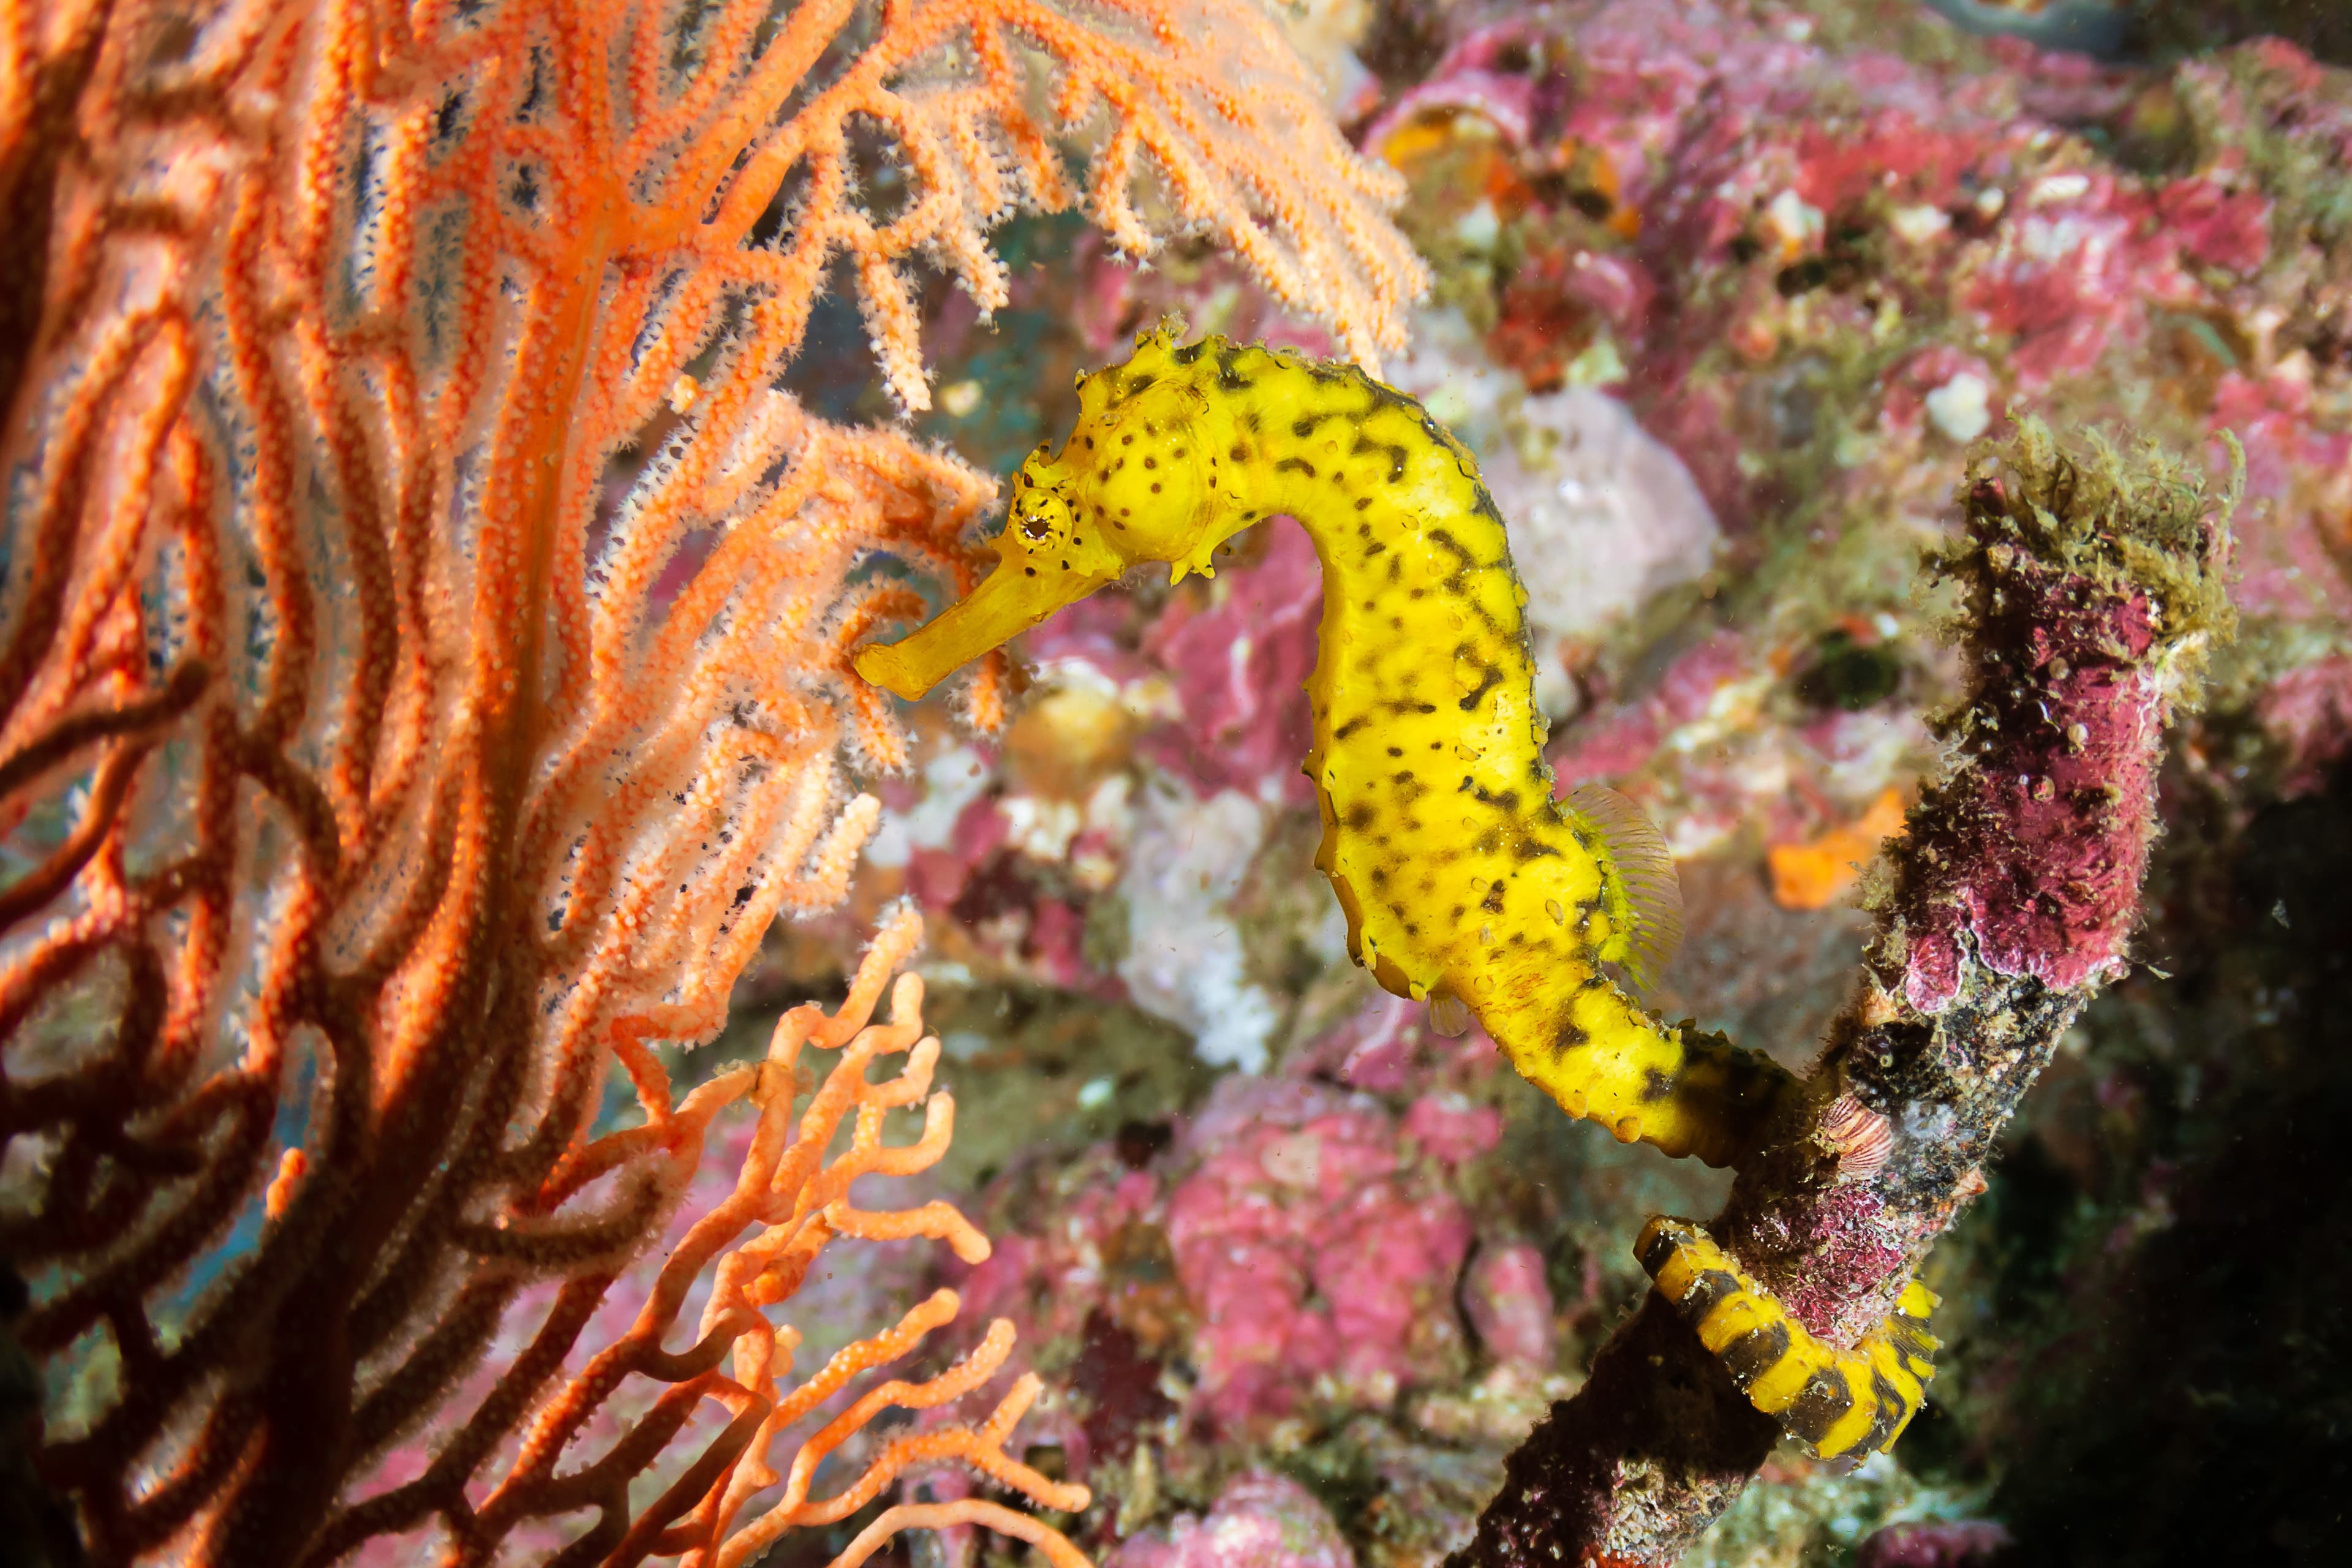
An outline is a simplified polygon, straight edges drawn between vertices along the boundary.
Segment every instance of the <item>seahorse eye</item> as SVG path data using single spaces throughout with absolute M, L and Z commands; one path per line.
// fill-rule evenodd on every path
M 1051 532 L 1053 524 L 1042 507 L 1024 510 L 1019 521 L 1020 529 L 1024 535 L 1032 541 L 1042 540 Z

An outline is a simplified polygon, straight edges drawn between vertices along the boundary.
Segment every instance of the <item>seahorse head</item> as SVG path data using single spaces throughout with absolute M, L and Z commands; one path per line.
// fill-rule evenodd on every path
M 856 664 L 864 679 L 906 697 L 918 697 L 950 672 L 1144 563 L 1167 563 L 1174 579 L 1192 570 L 1208 571 L 1214 547 L 1241 524 L 1241 516 L 1216 490 L 1214 453 L 1220 413 L 1202 386 L 1202 344 L 1181 347 L 1164 327 L 1139 336 L 1137 352 L 1126 363 L 1078 377 L 1079 417 L 1058 453 L 1041 444 L 1016 473 L 1006 523 L 996 541 L 997 564 L 974 593 L 898 644 L 863 649 Z

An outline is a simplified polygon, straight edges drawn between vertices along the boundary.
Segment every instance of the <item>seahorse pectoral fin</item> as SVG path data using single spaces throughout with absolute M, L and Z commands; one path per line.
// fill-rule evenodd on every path
M 1664 835 L 1636 804 L 1612 788 L 1588 783 L 1572 791 L 1564 802 L 1569 813 L 1599 836 L 1626 904 L 1628 928 L 1614 943 L 1622 952 L 1607 954 L 1622 961 L 1637 992 L 1649 993 L 1678 949 L 1684 937 L 1684 908 L 1674 858 Z
M 1636 1256 L 1663 1295 L 1675 1303 L 1752 1403 L 1821 1458 L 1852 1463 L 1891 1447 L 1923 1403 L 1926 1384 L 1935 1375 L 1931 1353 L 1939 1346 L 1926 1326 L 1937 1298 L 1915 1279 L 1907 1284 L 1891 1315 L 1850 1350 L 1830 1345 L 1791 1317 L 1778 1298 L 1741 1269 L 1703 1228 L 1687 1220 L 1661 1216 L 1650 1220 L 1636 1244 Z
M 1017 558 L 1006 559 L 970 595 L 897 644 L 869 646 L 857 654 L 854 665 L 862 679 L 909 700 L 919 698 L 953 671 L 1117 579 L 1097 574 L 1061 569 Z

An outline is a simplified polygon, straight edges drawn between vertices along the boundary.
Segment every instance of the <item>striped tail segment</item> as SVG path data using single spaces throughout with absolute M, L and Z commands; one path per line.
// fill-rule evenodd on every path
M 1851 1349 L 1832 1347 L 1795 1321 L 1774 1295 L 1743 1272 L 1703 1228 L 1689 1221 L 1661 1216 L 1647 1223 L 1636 1246 L 1637 1258 L 1664 1297 L 1677 1306 L 1752 1403 L 1821 1458 L 1853 1462 L 1889 1448 L 1920 1406 L 1940 1342 L 1928 1331 L 1927 1320 L 1938 1299 L 1915 1279 L 1905 1287 L 1891 1315 Z

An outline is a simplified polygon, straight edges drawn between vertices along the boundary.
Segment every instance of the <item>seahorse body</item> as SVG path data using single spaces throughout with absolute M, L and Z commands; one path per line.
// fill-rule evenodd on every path
M 1629 804 L 1603 790 L 1555 802 L 1517 581 L 1504 525 L 1470 453 L 1412 400 L 1349 367 L 1212 338 L 1186 346 L 1163 331 L 1143 334 L 1128 363 L 1079 378 L 1079 421 L 1058 455 L 1039 447 L 1020 470 L 996 567 L 971 595 L 901 643 L 860 653 L 860 675 L 907 698 L 920 695 L 952 669 L 1147 561 L 1211 574 L 1214 552 L 1234 533 L 1275 514 L 1295 516 L 1313 538 L 1326 576 L 1318 663 L 1308 683 L 1316 737 L 1304 768 L 1317 786 L 1324 830 L 1318 859 L 1348 917 L 1350 952 L 1391 993 L 1474 1013 L 1517 1068 L 1572 1114 L 1714 1166 L 1736 1163 L 1789 1077 L 1767 1058 L 1693 1029 L 1666 1027 L 1616 984 L 1602 965 L 1622 964 L 1638 979 L 1662 962 L 1680 932 L 1671 863 L 1654 830 Z

